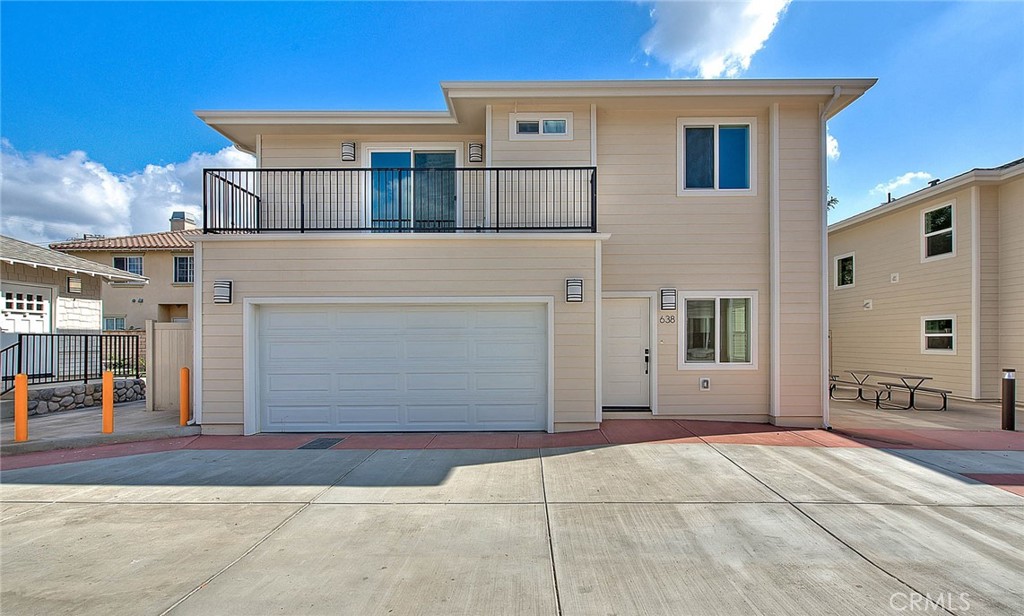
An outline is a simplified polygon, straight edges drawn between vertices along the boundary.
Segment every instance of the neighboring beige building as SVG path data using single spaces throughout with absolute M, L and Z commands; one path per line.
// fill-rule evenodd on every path
M 200 111 L 198 116 L 244 151 L 255 154 L 259 170 L 206 170 L 204 234 L 196 237 L 195 406 L 205 433 L 307 431 L 578 430 L 594 428 L 609 413 L 815 426 L 827 423 L 824 122 L 861 96 L 875 80 L 660 80 L 592 82 L 462 82 L 441 84 L 449 109 L 439 112 Z
M 133 282 L 116 282 L 103 290 L 103 317 L 102 326 L 104 330 L 144 330 L 146 319 L 161 322 L 182 322 L 190 320 L 194 265 L 192 239 L 198 234 L 193 217 L 185 212 L 175 212 L 170 220 L 171 231 L 118 237 L 87 238 L 50 244 L 53 249 L 148 278 L 150 283 L 144 285 Z
M 830 318 L 833 374 L 852 369 L 892 370 L 935 377 L 929 386 L 950 389 L 954 396 L 973 399 L 999 399 L 1002 368 L 1024 369 L 1024 158 L 996 168 L 973 170 L 829 226 Z
M 0 236 L 0 261 L 2 265 L 0 289 L 4 304 L 0 307 L 0 349 L 17 342 L 17 335 L 24 333 L 87 333 L 100 331 L 102 311 L 101 291 L 104 281 L 130 282 L 141 285 L 146 283 L 144 278 L 89 261 L 37 246 L 12 238 Z

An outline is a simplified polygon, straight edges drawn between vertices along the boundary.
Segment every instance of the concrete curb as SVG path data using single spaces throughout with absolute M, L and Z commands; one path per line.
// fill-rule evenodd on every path
M 199 435 L 202 429 L 198 426 L 174 426 L 165 428 L 110 434 L 94 434 L 70 437 L 49 439 L 5 444 L 0 451 L 0 456 L 6 457 L 35 452 L 65 449 L 76 449 L 96 446 L 164 439 Z

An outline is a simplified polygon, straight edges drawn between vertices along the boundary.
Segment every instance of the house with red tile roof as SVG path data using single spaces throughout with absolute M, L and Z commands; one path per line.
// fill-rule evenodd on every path
M 50 244 L 52 249 L 148 278 L 149 284 L 140 284 L 132 281 L 114 282 L 103 289 L 103 330 L 143 330 L 146 320 L 169 322 L 182 322 L 190 320 L 193 294 L 193 250 L 192 239 L 198 232 L 194 218 L 186 212 L 176 212 L 170 217 L 170 231 L 117 237 L 91 237 Z

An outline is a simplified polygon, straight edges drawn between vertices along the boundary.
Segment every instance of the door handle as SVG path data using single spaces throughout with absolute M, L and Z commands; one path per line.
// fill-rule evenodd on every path
M 649 374 L 650 356 L 650 349 L 645 349 L 644 351 L 645 371 L 645 375 Z

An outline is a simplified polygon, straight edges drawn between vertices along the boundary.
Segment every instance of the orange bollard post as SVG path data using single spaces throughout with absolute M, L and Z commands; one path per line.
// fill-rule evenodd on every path
M 110 371 L 103 372 L 102 389 L 102 433 L 107 434 L 112 434 L 114 430 L 114 419 L 113 410 L 114 394 L 113 373 Z
M 15 397 L 14 401 L 15 439 L 16 442 L 23 442 L 28 440 L 28 379 L 26 374 L 17 374 L 15 377 Z
M 180 411 L 179 426 L 186 426 L 189 420 L 190 414 L 190 371 L 188 367 L 182 367 L 180 371 L 180 388 L 179 392 L 180 406 Z

